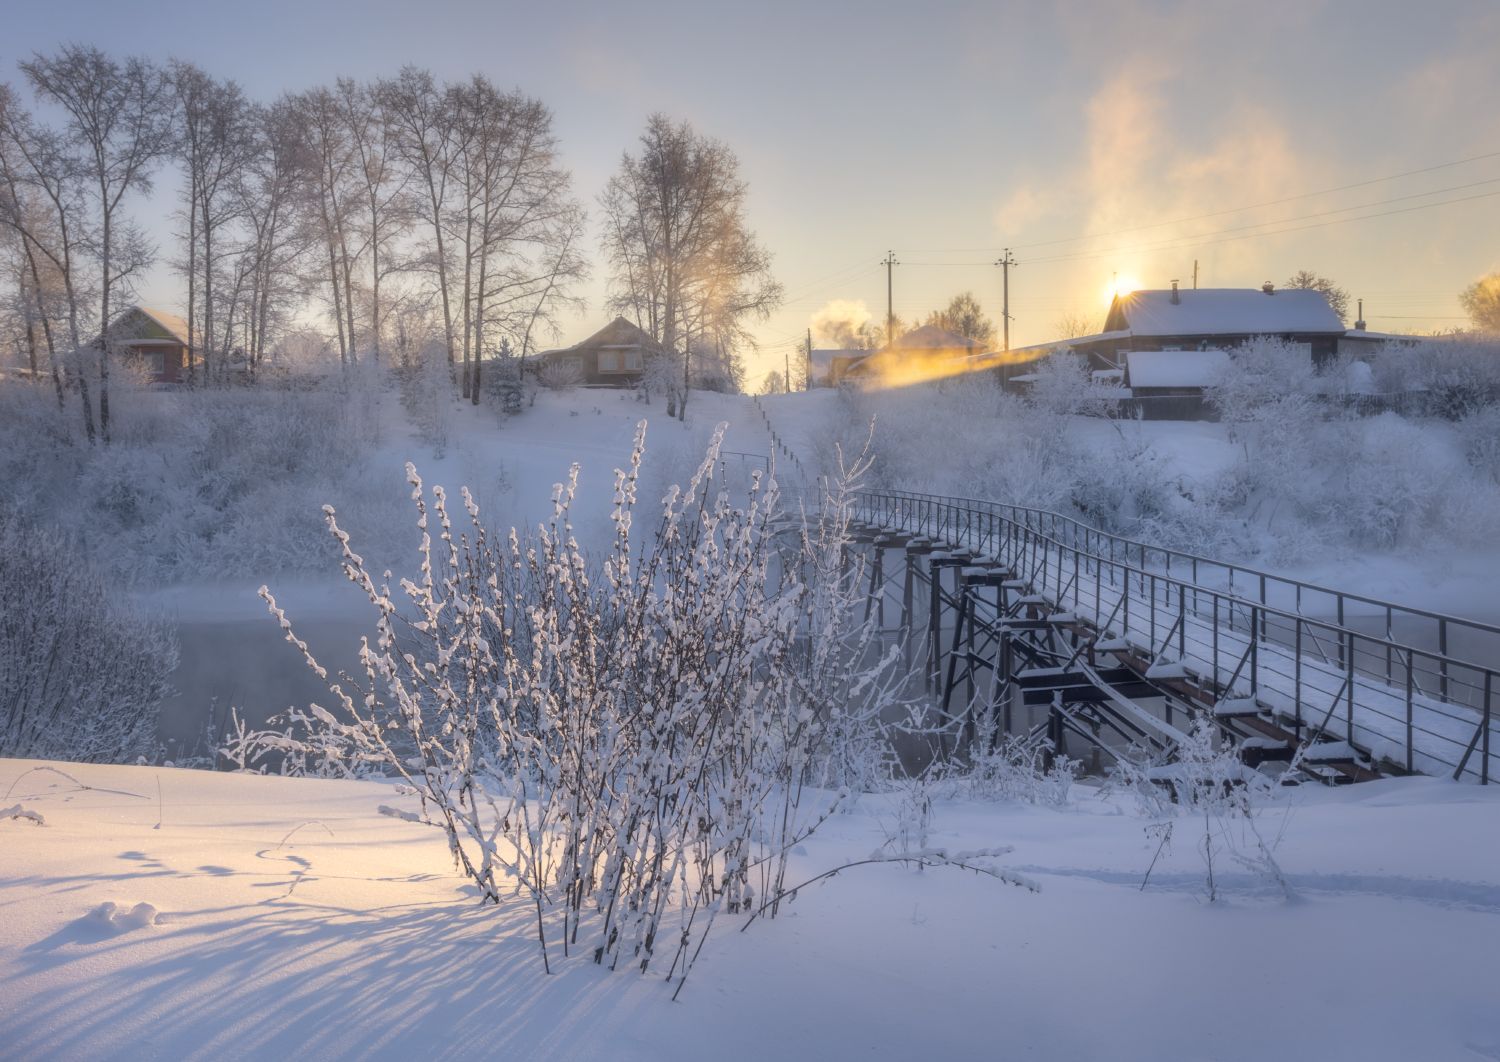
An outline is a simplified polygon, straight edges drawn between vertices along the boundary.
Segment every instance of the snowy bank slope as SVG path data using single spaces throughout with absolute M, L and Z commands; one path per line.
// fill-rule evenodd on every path
M 660 1059 L 1025 1057 L 1081 1059 L 1500 1058 L 1500 850 L 1500 792 L 1416 778 L 1292 795 L 1280 857 L 1301 897 L 1289 905 L 1264 884 L 1220 867 L 1228 902 L 1207 905 L 1188 821 L 1143 893 L 1138 886 L 1153 852 L 1135 815 L 1081 787 L 1068 810 L 951 802 L 938 805 L 933 843 L 968 848 L 1015 844 L 1011 865 L 1040 882 L 1036 895 L 954 872 L 913 873 L 896 865 L 857 869 L 804 893 L 781 920 L 717 932 L 677 1005 L 660 982 L 570 959 L 553 978 L 541 975 L 524 903 L 499 912 L 475 908 L 435 832 L 377 814 L 378 804 L 403 804 L 387 785 L 225 775 L 146 768 L 54 765 L 91 789 L 22 761 L 0 761 L 0 809 L 17 804 L 45 820 L 0 818 L 0 1051 L 5 1058 L 463 1057 Z M 796 869 L 811 874 L 882 843 L 892 808 L 871 800 L 821 833 Z M 1284 811 L 1269 810 L 1262 828 L 1282 829 Z

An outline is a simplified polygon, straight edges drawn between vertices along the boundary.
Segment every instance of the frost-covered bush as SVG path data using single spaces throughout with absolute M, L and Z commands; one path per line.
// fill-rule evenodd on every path
M 168 627 L 124 605 L 120 597 L 95 571 L 78 545 L 50 530 L 0 515 L 0 756 L 63 759 L 91 762 L 126 762 L 155 755 L 160 704 L 169 693 L 169 677 L 176 662 L 176 648 Z
M 69 535 L 109 576 L 128 582 L 160 583 L 277 570 L 303 570 L 324 565 L 330 555 L 319 506 L 334 499 L 375 545 L 389 543 L 390 483 L 399 483 L 399 466 L 391 468 L 386 482 L 369 459 L 379 440 L 379 382 L 352 371 L 296 389 L 245 388 L 166 392 L 121 387 L 112 395 L 114 412 L 112 444 L 90 446 L 77 425 L 75 411 L 59 416 L 54 396 L 29 383 L 0 379 L 0 509 L 23 511 Z
M 1194 838 L 1195 846 L 1203 862 L 1206 894 L 1211 903 L 1219 898 L 1221 867 L 1224 859 L 1281 890 L 1289 900 L 1292 896 L 1291 886 L 1274 856 L 1279 837 L 1266 838 L 1260 828 L 1263 799 L 1272 787 L 1268 778 L 1243 764 L 1232 746 L 1218 742 L 1212 722 L 1199 718 L 1165 763 L 1143 763 L 1126 756 L 1118 762 L 1112 781 L 1134 797 L 1139 814 L 1148 820 L 1144 832 L 1158 845 L 1143 882 L 1144 889 L 1158 860 L 1170 847 L 1179 824 Z
M 1473 413 L 1459 421 L 1455 427 L 1466 457 L 1475 474 L 1495 485 L 1500 487 L 1500 404 Z
M 954 774 L 961 793 L 972 797 L 1051 806 L 1063 806 L 1068 803 L 1072 786 L 1081 764 L 1065 756 L 1055 755 L 1052 743 L 1042 736 L 1033 734 L 997 734 L 982 732 L 967 768 Z
M 1026 393 L 1029 404 L 1040 411 L 1054 415 L 1071 414 L 1105 417 L 1114 415 L 1118 406 L 1119 392 L 1117 388 L 1096 383 L 1093 378 L 1090 363 L 1085 356 L 1068 351 L 1057 351 L 1038 361 L 1030 370 L 1031 380 Z
M 1425 391 L 1428 409 L 1434 414 L 1452 420 L 1459 420 L 1493 404 L 1500 399 L 1500 343 L 1478 339 L 1468 340 L 1448 339 L 1417 344 L 1410 354 L 1415 377 L 1415 390 Z
M 758 479 L 735 501 L 714 482 L 720 432 L 687 488 L 668 491 L 642 542 L 636 502 L 644 440 L 643 426 L 628 470 L 615 474 L 612 545 L 599 563 L 582 552 L 570 523 L 578 472 L 556 490 L 554 515 L 533 538 L 492 534 L 466 491 L 463 516 L 455 518 L 440 487 L 429 495 L 409 465 L 420 535 L 421 571 L 393 589 L 364 562 L 330 507 L 328 523 L 343 548 L 345 575 L 363 589 L 377 613 L 377 638 L 362 649 L 362 672 L 329 685 L 334 703 L 292 715 L 302 733 L 238 734 L 229 755 L 239 764 L 253 764 L 258 753 L 290 755 L 322 772 L 353 774 L 372 767 L 396 774 L 421 801 L 421 812 L 388 812 L 442 829 L 458 864 L 490 903 L 517 892 L 533 904 L 544 962 L 578 949 L 598 962 L 661 969 L 681 982 L 719 914 L 773 911 L 784 891 L 788 854 L 848 797 L 848 789 L 812 790 L 809 785 L 854 774 L 844 759 L 869 756 L 870 735 L 890 701 L 895 650 L 879 653 L 870 627 L 849 604 L 859 585 L 842 567 L 850 505 L 846 489 L 833 490 L 816 520 L 788 543 L 774 483 Z M 268 591 L 262 591 L 293 642 L 306 651 Z
M 401 404 L 417 438 L 431 448 L 434 457 L 441 458 L 446 452 L 450 439 L 449 425 L 454 397 L 452 370 L 448 364 L 446 347 L 435 342 L 424 345 L 404 364 L 393 370 L 399 386 Z
M 548 359 L 540 368 L 537 375 L 541 385 L 551 390 L 566 390 L 578 386 L 583 380 L 583 371 L 576 361 L 569 359 Z

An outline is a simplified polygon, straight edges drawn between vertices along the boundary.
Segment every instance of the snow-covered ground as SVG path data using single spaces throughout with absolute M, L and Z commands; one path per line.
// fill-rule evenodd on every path
M 955 871 L 863 866 L 804 892 L 783 916 L 740 933 L 723 921 L 676 1004 L 661 979 L 605 972 L 576 957 L 543 975 L 525 902 L 482 910 L 453 870 L 437 832 L 376 813 L 378 804 L 403 805 L 387 784 L 285 779 L 149 768 L 86 766 L 0 761 L 0 809 L 18 805 L 45 820 L 0 818 L 0 1052 L 7 1059 L 286 1057 L 720 1059 L 764 1058 L 1335 1059 L 1499 1059 L 1500 791 L 1418 778 L 1279 794 L 1260 818 L 1298 897 L 1289 903 L 1273 885 L 1223 863 L 1220 902 L 1208 904 L 1190 819 L 1140 888 L 1156 847 L 1128 798 L 1078 786 L 1065 809 L 940 800 L 930 844 L 970 849 L 1015 845 L 1005 864 L 1041 886 L 1035 894 Z M 884 841 L 896 813 L 886 798 L 868 798 L 813 839 L 793 871 L 807 875 L 868 853 Z

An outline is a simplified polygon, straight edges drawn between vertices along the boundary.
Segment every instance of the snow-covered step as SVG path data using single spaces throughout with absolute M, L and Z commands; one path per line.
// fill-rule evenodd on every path
M 1229 697 L 1221 700 L 1214 706 L 1213 711 L 1216 716 L 1227 717 L 1258 716 L 1264 710 L 1260 703 L 1254 697 Z
M 1304 761 L 1316 763 L 1335 761 L 1355 761 L 1360 755 L 1346 741 L 1327 741 L 1314 743 L 1308 747 L 1303 756 Z
M 1187 670 L 1180 661 L 1172 660 L 1162 660 L 1150 665 L 1145 674 L 1146 678 L 1155 680 L 1182 679 L 1187 677 Z

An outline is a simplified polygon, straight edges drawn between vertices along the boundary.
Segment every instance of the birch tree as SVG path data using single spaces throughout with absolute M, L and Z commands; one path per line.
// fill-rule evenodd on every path
M 490 325 L 501 335 L 516 332 L 516 321 L 529 319 L 535 313 L 533 302 L 539 291 L 554 297 L 563 292 L 561 278 L 582 274 L 582 259 L 568 249 L 576 245 L 578 205 L 571 195 L 569 173 L 560 165 L 550 111 L 541 103 L 518 92 L 501 93 L 486 78 L 476 75 L 452 93 L 460 130 L 457 174 L 460 193 L 449 228 L 463 252 L 462 294 L 464 395 L 477 404 L 482 384 L 481 366 Z
M 454 96 L 438 87 L 430 73 L 408 65 L 394 78 L 377 83 L 382 112 L 393 134 L 391 147 L 408 171 L 414 189 L 413 210 L 430 236 L 431 243 L 417 261 L 434 274 L 441 311 L 448 364 L 455 365 L 457 345 L 454 320 L 454 303 L 450 283 L 450 256 L 448 233 L 452 176 L 463 147 Z
M 187 176 L 188 261 L 189 380 L 194 380 L 194 330 L 200 328 L 205 382 L 211 378 L 213 357 L 227 352 L 227 342 L 221 343 L 215 298 L 218 272 L 222 262 L 241 249 L 232 245 L 224 230 L 239 217 L 243 202 L 236 193 L 240 176 L 262 147 L 255 133 L 255 108 L 233 81 L 218 82 L 192 64 L 174 61 L 170 72 L 178 107 L 179 132 L 174 144 Z M 195 303 L 198 291 L 202 293 L 201 320 Z
M 60 408 L 65 406 L 63 378 L 58 365 L 58 347 L 62 347 L 69 361 L 69 374 L 79 389 L 86 436 L 92 444 L 97 434 L 82 358 L 82 330 L 90 315 L 84 301 L 91 296 L 81 273 L 90 234 L 82 165 L 63 138 L 54 131 L 32 120 L 7 89 L 0 96 L 0 222 L 18 236 L 33 292 L 54 291 L 56 305 L 39 316 Z M 53 320 L 65 326 L 64 334 L 58 336 Z
M 353 157 L 349 139 L 335 94 L 326 88 L 315 88 L 296 99 L 296 120 L 306 138 L 309 179 L 307 183 L 306 208 L 315 220 L 325 254 L 332 311 L 336 326 L 341 364 L 347 365 L 356 358 L 357 331 L 355 322 L 353 293 L 355 264 L 360 249 L 355 245 L 351 218 L 356 191 L 352 183 Z
M 300 221 L 295 206 L 307 168 L 293 102 L 284 99 L 267 108 L 256 108 L 254 118 L 258 147 L 248 165 L 243 168 L 235 187 L 240 211 L 249 237 L 244 262 L 247 279 L 242 330 L 246 338 L 247 367 L 252 379 L 259 370 L 272 330 L 287 325 L 297 294 L 293 289 L 297 262 L 312 241 L 308 226 Z
M 121 210 L 131 192 L 150 192 L 152 168 L 171 147 L 171 96 L 169 83 L 162 71 L 145 59 L 131 58 L 118 62 L 93 46 L 67 45 L 51 56 L 37 55 L 19 65 L 39 96 L 60 106 L 67 115 L 66 135 L 76 152 L 89 188 L 96 229 L 100 312 L 98 341 L 99 420 L 101 436 L 107 445 L 110 437 L 108 333 L 116 291 L 151 262 L 152 250 Z
M 409 216 L 406 193 L 411 175 L 400 165 L 395 146 L 398 130 L 385 119 L 379 87 L 362 85 L 342 77 L 336 85 L 336 97 L 348 136 L 353 187 L 360 206 L 351 211 L 351 226 L 359 233 L 358 241 L 369 253 L 370 315 L 369 331 L 372 356 L 378 364 L 381 354 L 381 334 L 386 315 L 382 297 L 382 282 L 392 269 L 391 244 L 406 230 Z
M 692 339 L 706 337 L 719 348 L 749 339 L 744 324 L 769 313 L 780 302 L 781 289 L 769 273 L 769 256 L 759 245 L 744 218 L 748 186 L 740 177 L 738 160 L 724 143 L 697 133 L 686 123 L 675 124 L 662 113 L 650 117 L 638 156 L 627 152 L 599 200 L 606 218 L 604 248 L 612 269 L 611 309 L 631 316 L 667 350 L 682 357 L 682 388 L 675 404 L 678 417 L 684 417 L 691 376 Z

